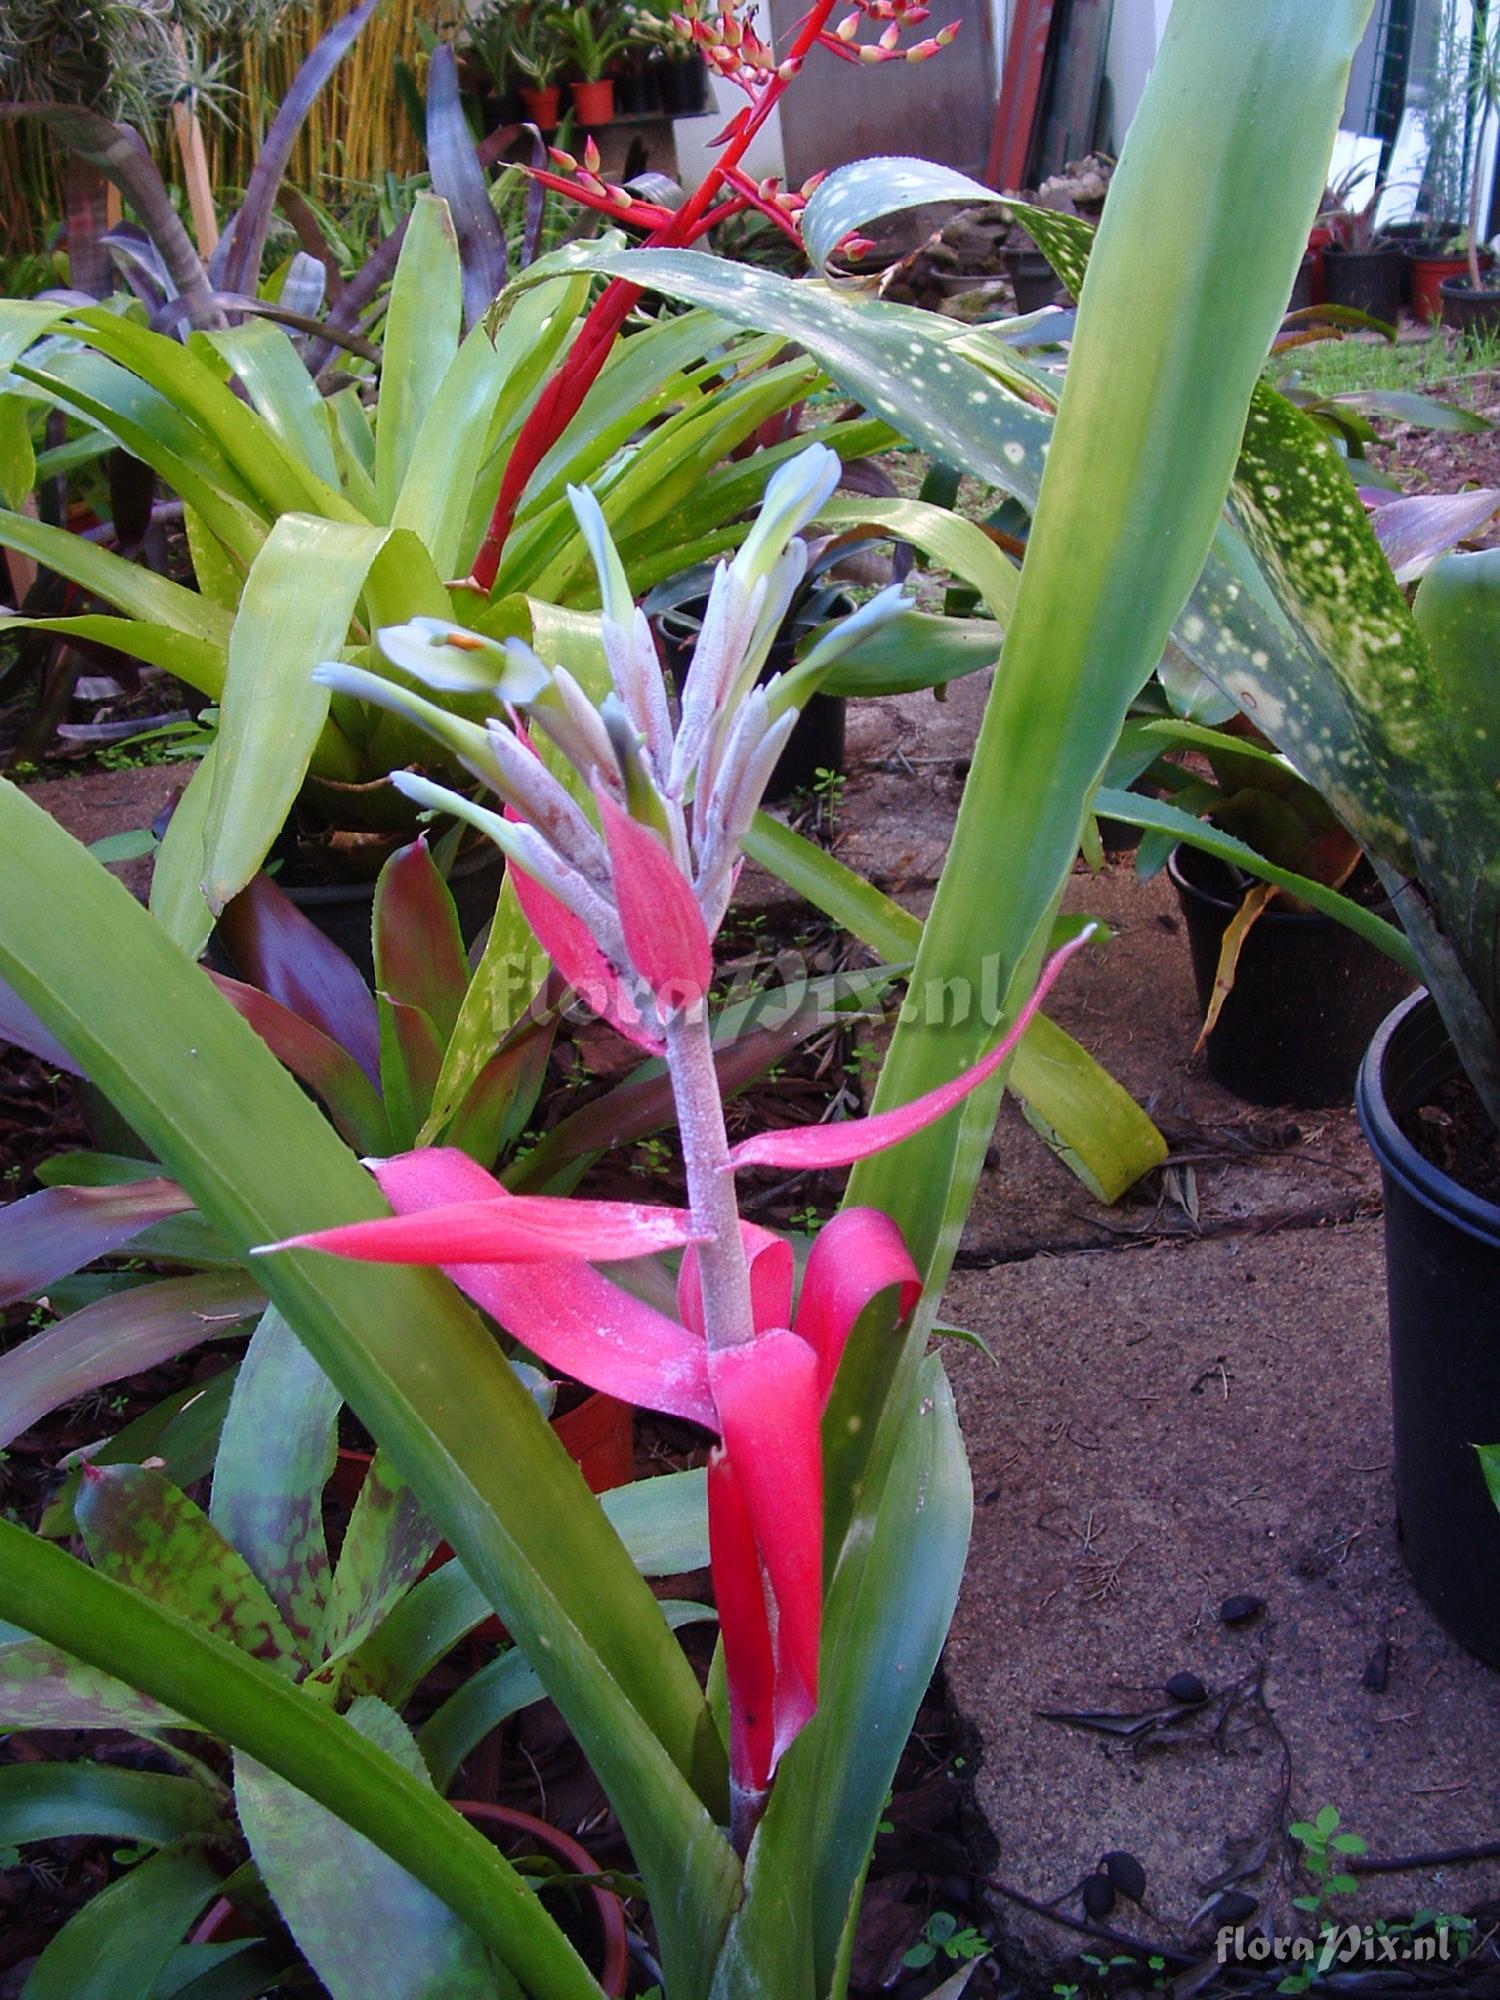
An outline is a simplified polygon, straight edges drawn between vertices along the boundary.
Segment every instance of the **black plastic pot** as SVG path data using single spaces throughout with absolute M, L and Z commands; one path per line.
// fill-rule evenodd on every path
M 1475 291 L 1468 276 L 1442 279 L 1439 286 L 1444 324 L 1461 332 L 1492 333 L 1500 329 L 1500 287 L 1484 286 Z
M 1023 249 L 1007 249 L 1003 254 L 1003 263 L 1015 294 L 1018 313 L 1024 315 L 1058 304 L 1068 304 L 1068 296 L 1048 261 L 1038 250 Z
M 1395 1489 L 1401 1549 L 1417 1589 L 1451 1636 L 1491 1664 L 1500 1665 L 1500 1521 L 1473 1446 L 1500 1442 L 1500 1208 L 1467 1191 L 1423 1157 L 1401 1131 L 1399 1120 L 1417 1110 L 1459 1066 L 1435 1005 L 1421 992 L 1396 1009 L 1375 1034 L 1360 1072 L 1356 1102 L 1361 1125 L 1383 1175 L 1392 1382 Z
M 1404 253 L 1398 248 L 1356 252 L 1331 244 L 1324 252 L 1325 297 L 1328 303 L 1350 307 L 1386 322 L 1395 322 L 1399 313 L 1405 269 Z
M 668 117 L 701 115 L 711 109 L 707 68 L 703 58 L 695 52 L 687 56 L 669 59 L 657 67 L 662 110 Z
M 820 772 L 843 774 L 845 767 L 845 699 L 816 693 L 807 702 L 765 789 L 764 798 L 773 802 L 813 788 Z M 645 602 L 660 646 L 663 663 L 680 691 L 707 607 L 707 594 L 674 597 L 671 583 L 656 590 Z M 849 600 L 836 590 L 821 592 L 810 606 L 806 622 L 781 628 L 758 678 L 762 683 L 793 666 L 796 647 L 807 628 L 826 619 L 846 615 L 854 608 Z
M 1310 1108 L 1350 1102 L 1364 1048 L 1387 1011 L 1413 987 L 1409 974 L 1369 942 L 1323 914 L 1279 909 L 1273 904 L 1258 920 L 1243 943 L 1234 983 L 1206 1044 L 1207 1067 L 1216 1081 L 1250 1103 Z M 1199 1005 L 1206 1010 L 1211 998 L 1223 934 L 1243 898 L 1243 890 L 1226 866 L 1193 849 L 1179 846 L 1167 864 L 1186 922 Z
M 1307 309 L 1315 303 L 1315 277 L 1317 260 L 1310 250 L 1302 257 L 1297 277 L 1293 285 L 1288 306 L 1288 313 Z

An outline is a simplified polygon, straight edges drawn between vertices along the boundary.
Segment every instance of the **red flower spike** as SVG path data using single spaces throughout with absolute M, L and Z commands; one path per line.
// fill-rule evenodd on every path
M 762 1573 L 749 1511 L 731 1463 L 722 1448 L 711 1451 L 706 1475 L 710 1558 L 724 1651 L 730 1730 L 729 1756 L 732 1780 L 739 1791 L 760 1795 L 768 1788 L 775 1755 L 775 1702 L 776 1668 Z
M 518 1264 L 446 1263 L 444 1274 L 546 1365 L 610 1395 L 717 1430 L 719 1424 L 709 1386 L 705 1345 L 680 1324 L 634 1298 L 584 1263 Z M 399 1217 L 459 1202 L 514 1199 L 475 1161 L 453 1148 L 427 1148 L 373 1164 L 374 1177 Z M 573 1201 L 568 1206 L 583 1212 L 589 1204 Z
M 616 1201 L 583 1201 L 557 1196 L 514 1196 L 502 1191 L 484 1198 L 454 1202 L 404 1216 L 359 1222 L 287 1239 L 269 1249 L 311 1249 L 362 1261 L 443 1266 L 472 1263 L 522 1264 L 626 1260 L 684 1246 L 695 1240 L 689 1211 Z
M 816 1709 L 822 1596 L 822 1408 L 817 1354 L 799 1335 L 780 1328 L 709 1355 L 709 1373 L 726 1452 L 742 1492 L 764 1574 L 775 1602 L 775 1757 L 780 1756 Z
M 921 1278 L 892 1219 L 871 1207 L 842 1210 L 821 1229 L 809 1254 L 793 1328 L 818 1353 L 820 1394 L 826 1403 L 848 1336 L 863 1311 L 880 1292 L 899 1285 L 898 1314 L 903 1321 L 913 1311 L 921 1293 Z
M 856 1161 L 900 1143 L 947 1114 L 1005 1063 L 1069 958 L 1093 936 L 1096 927 L 1090 924 L 1050 958 L 1031 996 L 999 1046 L 958 1077 L 900 1108 L 840 1123 L 761 1133 L 730 1148 L 732 1167 L 761 1166 L 817 1171 L 851 1165 Z
M 595 788 L 625 943 L 633 964 L 664 1008 L 677 1009 L 700 1004 L 711 982 L 713 970 L 711 942 L 692 888 L 658 835 L 625 812 L 602 788 Z

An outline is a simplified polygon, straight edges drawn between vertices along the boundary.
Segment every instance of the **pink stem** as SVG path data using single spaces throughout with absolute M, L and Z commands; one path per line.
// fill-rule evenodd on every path
M 697 1252 L 706 1343 L 711 1352 L 745 1343 L 755 1336 L 748 1267 L 742 1236 L 707 1010 L 700 1006 L 680 1010 L 666 1022 L 668 1064 L 680 1131 Z

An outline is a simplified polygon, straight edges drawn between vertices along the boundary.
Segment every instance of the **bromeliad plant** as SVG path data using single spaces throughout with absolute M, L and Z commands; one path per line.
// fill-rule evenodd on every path
M 378 1163 L 375 1176 L 399 1218 L 313 1233 L 277 1246 L 439 1266 L 544 1361 L 603 1391 L 706 1425 L 721 1438 L 709 1466 L 709 1527 L 728 1686 L 733 1845 L 744 1856 L 765 1808 L 776 1765 L 817 1708 L 823 1584 L 822 1418 L 844 1343 L 865 1305 L 895 1287 L 906 1318 L 921 1286 L 894 1224 L 876 1209 L 846 1209 L 814 1242 L 794 1315 L 791 1247 L 739 1218 L 731 1177 L 739 1167 L 834 1168 L 898 1143 L 950 1110 L 1005 1062 L 1078 936 L 1057 955 L 1006 1039 L 964 1078 L 881 1117 L 727 1143 L 707 1008 L 713 937 L 727 909 L 745 832 L 804 699 L 858 634 L 896 613 L 901 593 L 888 589 L 837 627 L 787 676 L 755 682 L 808 562 L 798 535 L 838 480 L 836 456 L 815 446 L 775 476 L 753 534 L 716 575 L 674 728 L 657 648 L 591 494 L 572 495 L 598 571 L 613 691 L 597 713 L 564 668 L 536 682 L 524 704 L 594 798 L 598 832 L 518 730 L 499 720 L 463 730 L 431 708 L 338 664 L 321 670 L 336 690 L 387 700 L 428 723 L 505 800 L 507 819 L 408 776 L 395 781 L 413 796 L 482 826 L 508 856 L 518 899 L 556 966 L 625 1035 L 667 1058 L 687 1174 L 690 1212 L 510 1195 L 470 1159 L 441 1149 Z M 496 673 L 496 648 L 454 627 L 381 635 L 388 651 L 440 689 Z M 653 1253 L 685 1248 L 675 1323 L 579 1263 Z M 508 687 L 535 657 L 512 640 Z
M 822 1428 L 823 1576 L 815 1710 L 783 1752 L 744 1862 L 721 1831 L 731 1820 L 723 1739 L 679 1645 L 532 1403 L 461 1298 L 432 1272 L 291 1252 L 259 1259 L 267 1293 L 412 1486 L 565 1715 L 617 1812 L 650 1899 L 669 2000 L 825 2000 L 843 1993 L 863 1870 L 899 1751 L 955 1601 L 970 1508 L 950 1397 L 924 1342 L 988 1138 L 1001 1078 L 993 1074 L 956 1110 L 856 1164 L 851 1201 L 888 1216 L 925 1285 L 902 1331 L 900 1284 L 887 1286 L 846 1339 Z M 1210 550 L 1256 382 L 1301 254 L 1368 6 L 1260 0 L 1227 18 L 1211 0 L 1179 0 L 1118 174 L 1088 282 L 1055 433 L 1034 400 L 1008 397 L 988 343 L 896 308 L 789 285 L 784 327 L 825 356 L 840 382 L 946 459 L 971 447 L 997 485 L 1026 486 L 1037 513 L 948 863 L 919 943 L 914 1018 L 897 1029 L 872 1116 L 931 1100 L 1000 1040 L 1040 961 L 1097 778 Z M 174 943 L 37 808 L 0 786 L 0 973 L 99 1082 L 236 1251 L 380 1217 L 380 1193 L 314 1108 Z M 368 1837 L 472 1926 L 519 1987 L 545 2000 L 598 2000 L 583 1969 L 543 1937 L 488 1848 L 413 1773 L 295 1685 L 184 1617 L 0 1522 L 0 1616 L 139 1687 L 199 1728 L 210 1728 Z M 692 890 L 701 860 L 635 815 L 672 796 L 632 737 L 601 724 L 615 772 L 600 843 L 563 859 L 522 820 L 498 825 L 572 923 L 577 873 L 637 972 L 696 973 L 708 924 Z M 618 253 L 604 245 L 579 253 L 638 281 L 714 290 L 733 318 L 782 295 L 679 252 Z M 922 997 L 955 981 L 1008 995 L 1002 1019 L 923 1019 Z M 771 1728 L 806 1709 L 806 1658 L 771 1649 Z M 731 1237 L 712 1252 L 745 1272 L 751 1308 L 727 1354 L 756 1383 L 757 1335 L 754 1265 Z M 691 1212 L 669 1227 L 698 1257 L 703 1311 L 720 1292 Z M 645 1033 L 676 1037 L 649 977 L 631 999 Z M 759 1450 L 729 1439 L 735 1481 L 759 1482 Z M 684 1360 L 690 1317 L 665 1317 L 664 1349 Z M 1240 248 L 1231 283 L 1211 251 L 1228 228 Z M 745 1731 L 740 1769 L 752 1786 L 765 1737 Z M 720 1576 L 758 1575 L 763 1551 L 744 1546 Z M 498 754 L 534 782 L 519 736 Z M 527 723 L 544 757 L 554 748 L 534 703 Z M 832 220 L 837 241 L 860 221 L 847 207 Z M 707 1336 L 692 1348 L 713 1391 Z M 768 1517 L 749 1492 L 751 1541 Z

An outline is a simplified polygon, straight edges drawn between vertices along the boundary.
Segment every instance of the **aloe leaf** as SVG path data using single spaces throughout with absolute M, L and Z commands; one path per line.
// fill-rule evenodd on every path
M 80 1836 L 102 1837 L 164 1845 L 184 1835 L 220 1831 L 223 1818 L 213 1798 L 196 1780 L 90 1762 L 13 1763 L 0 1768 L 0 1845 L 13 1847 L 33 1842 Z
M 537 1665 L 611 1797 L 659 1909 L 696 1912 L 664 1946 L 688 1991 L 709 1963 L 740 1872 L 698 1790 L 722 1811 L 724 1770 L 695 1677 L 582 1480 L 479 1322 L 437 1275 L 390 1266 L 378 1272 L 295 1253 L 264 1260 L 264 1285 L 305 1344 L 413 1484 L 427 1510 Z M 78 1058 L 237 1251 L 380 1211 L 374 1187 L 295 1083 L 123 888 L 13 786 L 0 786 L 0 974 Z M 107 965 L 91 941 L 111 938 Z
M 263 1584 L 202 1511 L 151 1467 L 125 1465 L 86 1467 L 74 1513 L 95 1569 L 179 1615 L 220 1634 L 253 1655 L 294 1676 L 301 1664 L 297 1645 Z
M 0 1520 L 0 1617 L 24 1607 L 28 1624 L 50 1642 L 66 1642 L 81 1663 L 105 1656 L 120 1675 L 162 1696 L 181 1719 L 219 1735 L 298 1787 L 389 1854 L 467 1920 L 488 1945 L 513 1965 L 539 2000 L 598 2000 L 597 1989 L 572 1950 L 492 1845 L 465 1825 L 409 1770 L 267 1664 L 87 1568 L 7 1521 Z M 22 1648 L 0 1648 L 0 1678 L 10 1655 Z
M 50 1412 L 111 1383 L 122 1381 L 211 1340 L 227 1337 L 258 1311 L 265 1297 L 256 1281 L 239 1269 L 162 1280 L 112 1295 L 85 1307 L 11 1347 L 0 1359 L 0 1449 Z
M 263 1315 L 241 1363 L 216 1454 L 209 1521 L 265 1586 L 305 1659 L 316 1663 L 331 1565 L 322 1520 L 323 1493 L 334 1464 L 340 1397 L 274 1307 Z
M 51 1940 L 35 1964 L 22 1990 L 23 2000 L 151 2000 L 158 1980 L 187 1928 L 218 1893 L 221 1884 L 199 1841 L 187 1839 L 161 1849 L 90 1899 Z
M 415 1582 L 437 1546 L 438 1537 L 412 1491 L 383 1453 L 376 1453 L 359 1492 L 341 1550 L 321 1633 L 321 1649 L 329 1659 L 339 1659 L 360 1645 Z
M 332 447 L 326 406 L 287 333 L 263 319 L 248 319 L 238 327 L 201 336 L 227 364 L 248 395 L 250 403 L 285 450 L 305 462 L 310 471 L 331 490 L 338 491 L 338 475 Z
M 391 521 L 425 420 L 459 352 L 461 288 L 457 241 L 446 204 L 434 194 L 418 195 L 398 262 L 385 322 L 380 405 L 376 430 L 375 483 L 378 518 Z
M 382 2000 L 492 2000 L 521 1990 L 497 1968 L 475 1934 L 430 1891 L 368 1841 L 284 1781 L 243 1755 L 236 1759 L 235 1802 L 258 1869 L 303 1954 L 333 2000 L 368 2000 L 371 1965 L 379 1965 Z M 422 1784 L 431 1783 L 421 1755 L 398 1716 L 377 1699 L 357 1699 L 346 1714 L 349 1727 L 374 1742 Z
M 223 608 L 206 598 L 72 534 L 16 513 L 0 510 L 0 544 L 28 556 L 135 619 L 159 624 L 221 650 L 227 648 L 232 622 Z
M 329 692 L 311 677 L 317 664 L 340 654 L 368 572 L 385 539 L 385 530 L 293 514 L 279 519 L 251 568 L 229 642 L 214 775 L 205 824 L 204 899 L 214 915 L 256 874 L 294 801 L 328 717 Z M 353 767 L 333 765 L 335 775 L 354 775 Z
M 192 1201 L 177 1183 L 156 1176 L 116 1187 L 48 1187 L 0 1211 L 0 1306 L 39 1295 L 52 1280 L 121 1248 L 150 1224 L 192 1208 Z

